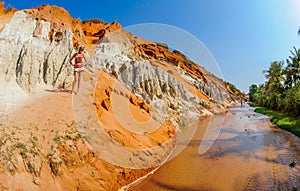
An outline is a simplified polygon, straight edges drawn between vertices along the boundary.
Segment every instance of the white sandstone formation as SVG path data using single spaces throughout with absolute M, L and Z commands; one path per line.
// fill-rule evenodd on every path
M 72 38 L 73 34 L 67 30 L 63 31 L 62 38 L 51 41 L 49 37 L 50 29 L 50 23 L 40 20 L 29 18 L 24 11 L 19 11 L 14 14 L 11 20 L 0 33 L 0 75 L 5 76 L 5 80 L 7 83 L 14 82 L 20 86 L 26 93 L 34 93 L 38 87 L 44 88 L 50 86 L 64 86 L 72 81 L 71 69 L 68 60 L 73 51 Z
M 145 100 L 152 105 L 156 103 L 162 103 L 166 106 L 161 108 L 161 113 L 165 113 L 162 108 L 169 108 L 171 114 L 176 113 L 183 116 L 185 112 L 189 112 L 189 115 L 197 114 L 200 115 L 209 115 L 220 112 L 214 109 L 212 105 L 207 101 L 199 98 L 193 93 L 187 90 L 182 82 L 178 81 L 167 72 L 160 68 L 154 65 L 148 60 L 135 60 L 130 48 L 134 46 L 130 42 L 125 35 L 118 39 L 119 32 L 102 39 L 95 51 L 94 56 L 89 65 L 94 68 L 103 69 L 115 75 L 117 79 L 131 90 L 137 94 L 142 95 Z M 224 111 L 225 105 L 230 103 L 231 99 L 229 94 L 224 87 L 222 89 L 210 79 L 207 82 L 189 77 L 189 74 L 185 74 L 188 79 L 189 83 L 194 84 L 198 89 L 202 93 L 210 98 L 218 108 Z M 169 115 L 173 124 L 177 127 L 181 125 L 176 122 L 174 115 Z M 155 106 L 156 110 L 161 107 Z

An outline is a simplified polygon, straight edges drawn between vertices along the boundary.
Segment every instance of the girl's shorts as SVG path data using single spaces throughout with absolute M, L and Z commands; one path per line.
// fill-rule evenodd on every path
M 76 72 L 80 72 L 84 71 L 84 68 L 82 67 L 78 67 L 80 68 L 74 68 L 75 73 Z

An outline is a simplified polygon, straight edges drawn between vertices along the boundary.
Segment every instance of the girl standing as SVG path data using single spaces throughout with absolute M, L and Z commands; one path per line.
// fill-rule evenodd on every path
M 85 64 L 83 63 L 87 61 L 83 52 L 84 51 L 84 47 L 81 46 L 78 51 L 77 53 L 73 54 L 73 55 L 69 61 L 71 65 L 72 64 L 74 67 L 74 80 L 72 86 L 72 93 L 78 94 L 77 93 L 79 90 L 81 78 L 81 74 L 84 70 L 83 66 L 84 68 Z M 74 90 L 77 83 L 77 89 L 76 93 Z M 72 63 L 72 62 L 74 58 L 74 66 Z

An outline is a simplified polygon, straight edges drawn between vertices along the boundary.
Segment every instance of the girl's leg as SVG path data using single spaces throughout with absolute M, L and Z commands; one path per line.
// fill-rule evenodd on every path
M 72 93 L 76 93 L 74 90 L 76 84 L 78 80 L 78 74 L 76 73 L 79 73 L 74 71 L 74 80 L 72 86 Z
M 78 73 L 78 90 L 76 91 L 79 91 L 80 84 L 81 78 L 82 73 L 81 75 L 82 71 L 81 71 L 79 72 Z

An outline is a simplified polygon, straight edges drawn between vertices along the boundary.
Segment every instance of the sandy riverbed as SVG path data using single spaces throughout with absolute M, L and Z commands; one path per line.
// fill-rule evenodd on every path
M 287 190 L 300 189 L 300 150 L 300 139 L 288 132 L 282 130 L 276 127 L 271 124 L 268 117 L 253 112 L 253 109 L 248 106 L 244 107 L 236 106 L 229 111 L 224 119 L 223 126 L 217 139 L 209 150 L 201 156 L 199 153 L 199 147 L 205 134 L 203 128 L 199 128 L 193 139 L 185 150 L 178 156 L 161 167 L 155 174 L 151 175 L 138 185 L 130 189 L 133 191 L 145 190 L 150 191 L 159 191 L 176 190 L 185 191 L 216 190 L 221 191 L 244 190 Z M 288 166 L 294 161 L 297 166 L 293 167 Z M 208 121 L 203 121 L 200 125 L 204 126 Z

